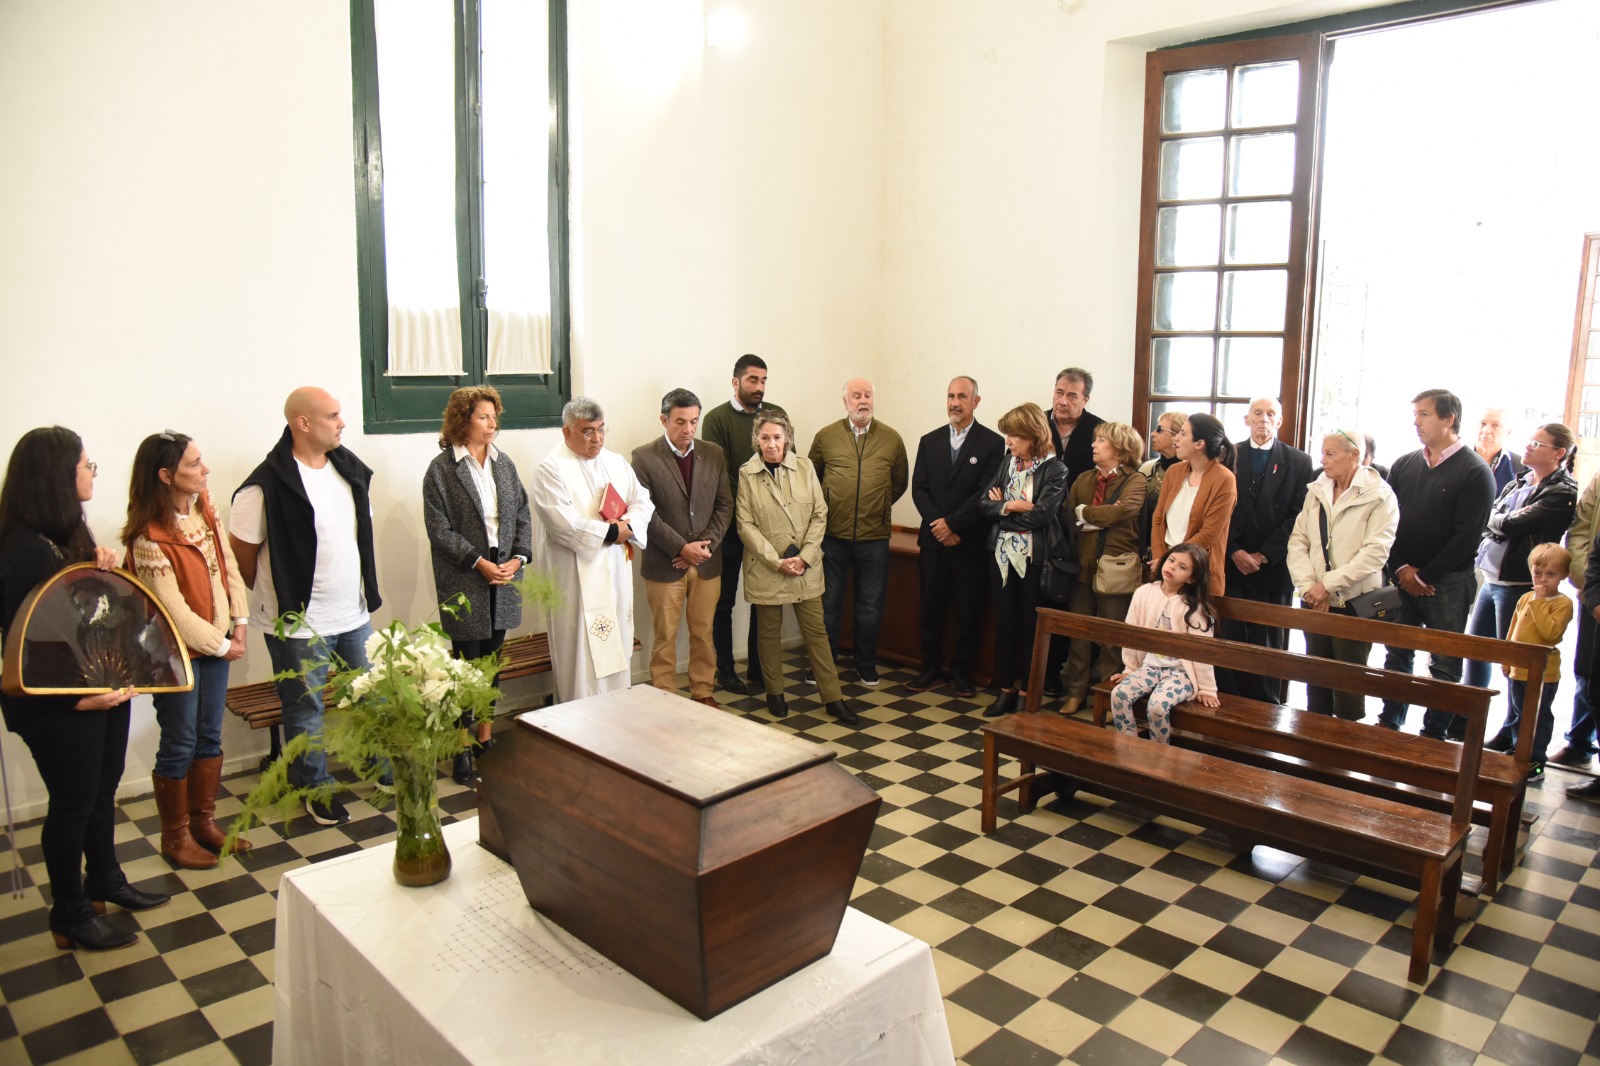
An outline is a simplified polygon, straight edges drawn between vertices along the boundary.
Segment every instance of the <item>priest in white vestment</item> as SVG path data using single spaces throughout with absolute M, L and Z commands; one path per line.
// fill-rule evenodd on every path
M 639 483 L 626 457 L 604 448 L 606 428 L 602 409 L 595 400 L 578 396 L 563 407 L 562 442 L 538 465 L 531 488 L 532 503 L 542 529 L 545 564 L 562 597 L 551 617 L 549 639 L 558 700 L 563 702 L 630 686 L 634 632 L 631 548 L 645 549 L 648 524 L 654 509 L 647 490 Z M 600 515 L 611 486 L 626 510 L 610 521 Z

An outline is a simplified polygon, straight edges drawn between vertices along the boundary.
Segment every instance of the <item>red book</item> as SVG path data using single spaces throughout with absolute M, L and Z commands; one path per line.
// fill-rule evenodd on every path
M 627 511 L 627 505 L 613 484 L 608 484 L 603 495 L 600 505 L 599 514 L 602 519 L 608 522 L 616 522 L 622 519 Z M 631 544 L 624 543 L 625 557 L 631 561 L 633 557 Z

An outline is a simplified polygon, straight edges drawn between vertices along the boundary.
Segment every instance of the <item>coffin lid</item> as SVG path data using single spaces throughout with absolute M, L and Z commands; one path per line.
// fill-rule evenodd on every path
M 715 710 L 679 696 L 643 685 L 533 711 L 518 716 L 519 727 L 533 730 L 558 743 L 587 752 L 591 758 L 695 806 L 703 807 L 835 758 L 832 748 L 769 729 L 752 729 L 749 722 L 727 712 Z

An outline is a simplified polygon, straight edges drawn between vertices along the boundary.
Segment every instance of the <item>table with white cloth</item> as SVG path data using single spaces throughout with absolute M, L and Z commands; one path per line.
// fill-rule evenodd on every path
M 702 1022 L 531 909 L 513 868 L 477 844 L 478 824 L 474 818 L 444 828 L 455 866 L 448 880 L 427 888 L 404 888 L 392 878 L 393 842 L 289 872 L 281 880 L 277 909 L 274 1061 L 277 1065 L 381 1062 L 442 1066 L 455 1063 L 754 1064 L 952 1064 L 953 1054 L 929 946 L 854 909 L 848 908 L 831 954 L 718 1015 Z

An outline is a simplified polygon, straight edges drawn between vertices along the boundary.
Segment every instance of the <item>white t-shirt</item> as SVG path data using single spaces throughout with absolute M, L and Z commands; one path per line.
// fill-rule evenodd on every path
M 1187 537 L 1193 505 L 1198 493 L 1198 485 L 1192 485 L 1186 476 L 1170 503 L 1166 516 L 1165 539 L 1169 548 L 1184 542 Z
M 359 628 L 369 620 L 363 592 L 354 500 L 351 488 L 330 462 L 319 469 L 295 461 L 314 512 L 314 526 L 317 544 L 312 587 L 306 611 L 306 626 L 290 636 L 303 639 L 317 633 L 329 637 Z M 251 623 L 270 632 L 280 611 L 272 578 L 264 510 L 264 493 L 258 485 L 243 488 L 234 499 L 229 522 L 230 532 L 243 542 L 260 545 L 255 586 L 250 591 Z

